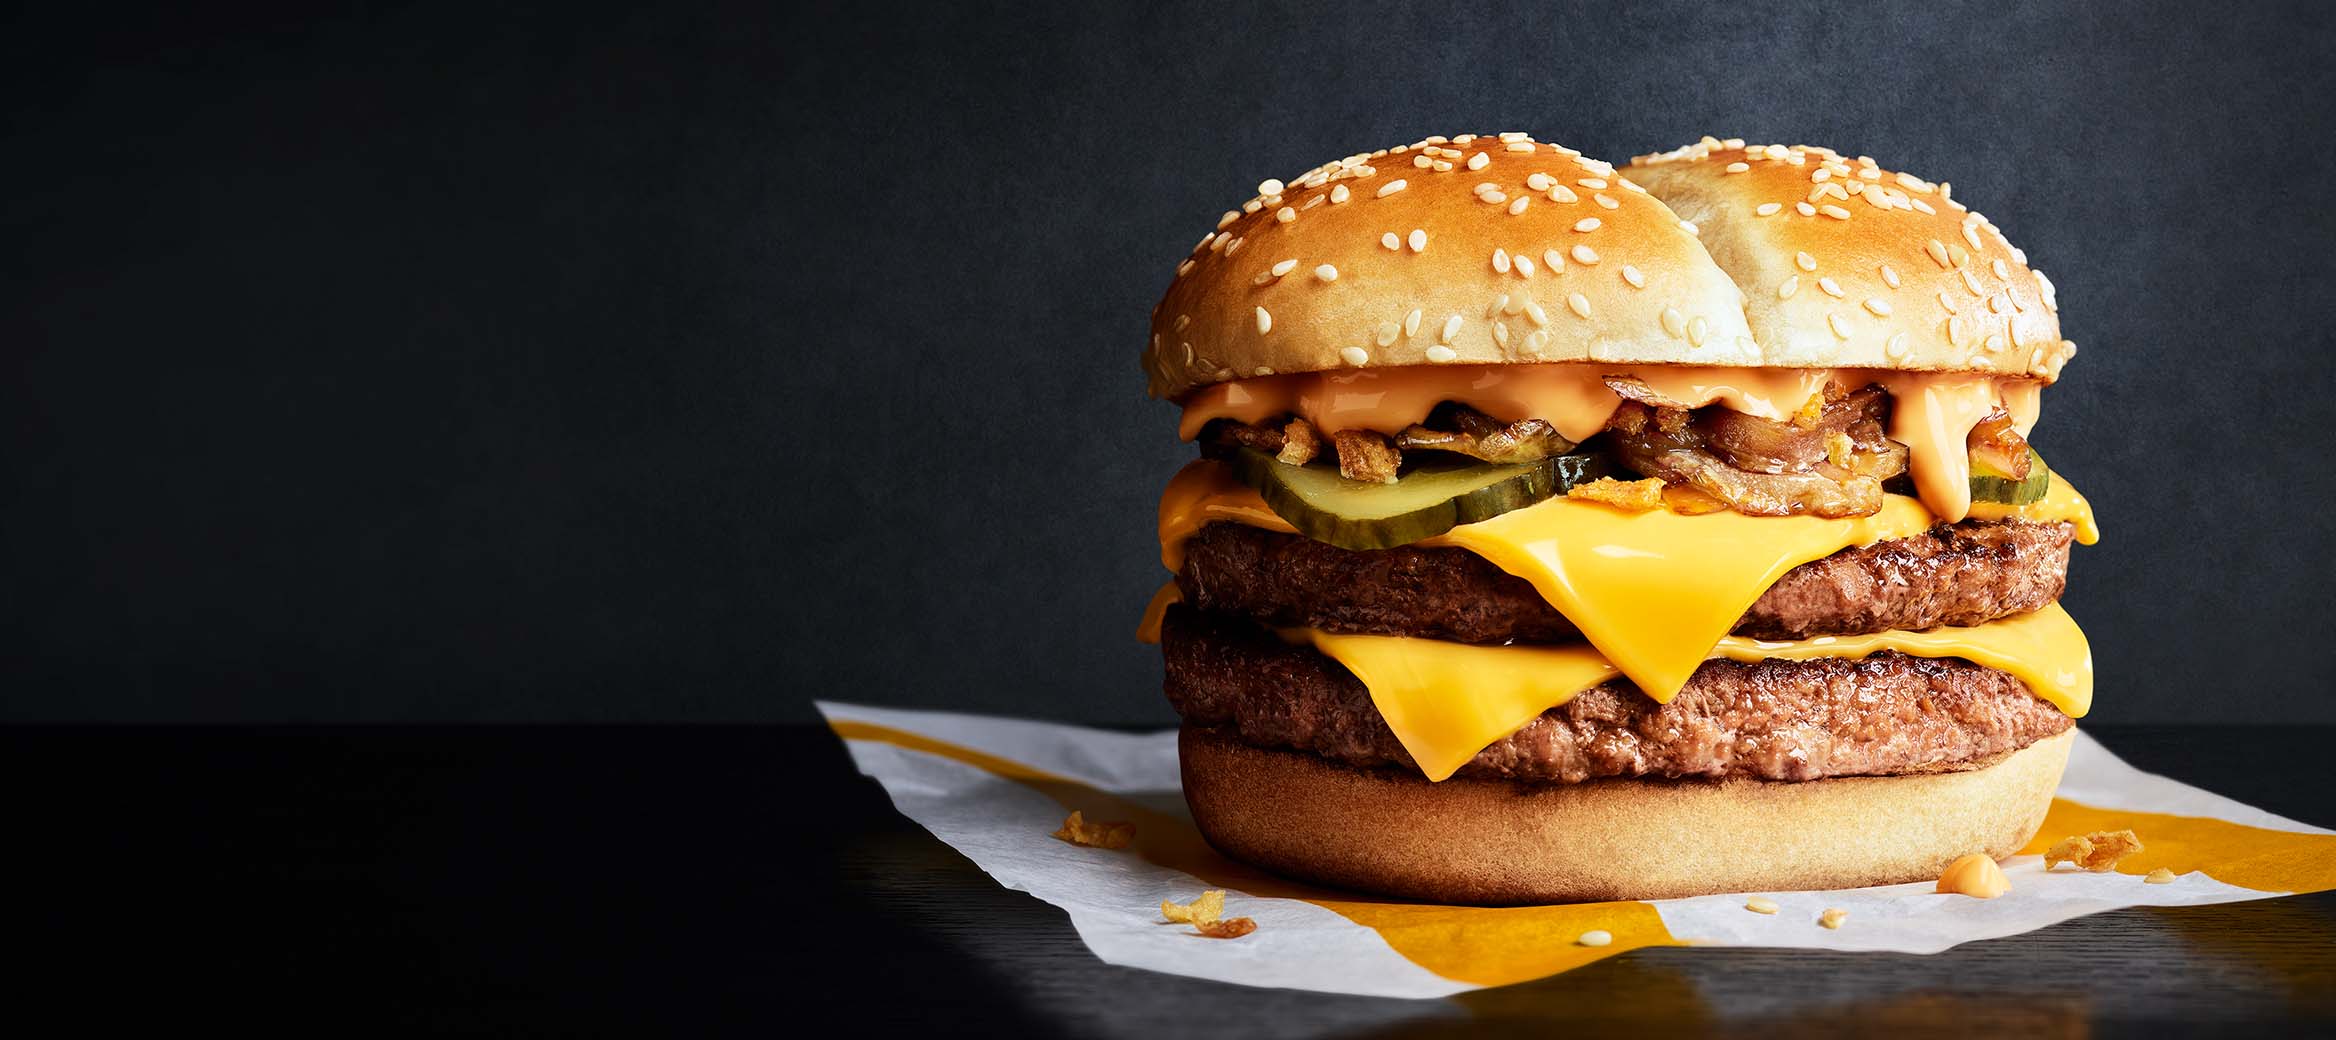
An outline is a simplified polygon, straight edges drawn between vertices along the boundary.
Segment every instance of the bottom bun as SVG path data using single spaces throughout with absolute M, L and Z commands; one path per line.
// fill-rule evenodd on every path
M 1935 879 L 1949 861 L 1971 852 L 2008 857 L 2033 837 L 2045 817 L 2074 740 L 2073 727 L 1973 770 L 1892 777 L 1847 777 L 1804 782 L 1660 780 L 1604 780 L 1560 786 L 1458 778 L 1432 784 L 1414 773 L 1346 767 L 1305 753 L 1255 748 L 1215 731 L 1185 726 L 1180 737 L 1183 787 L 1197 825 L 1211 843 L 1227 855 L 1294 878 L 1375 893 L 1447 903 L 1502 905 L 1678 897 L 1722 892 L 1845 888 Z

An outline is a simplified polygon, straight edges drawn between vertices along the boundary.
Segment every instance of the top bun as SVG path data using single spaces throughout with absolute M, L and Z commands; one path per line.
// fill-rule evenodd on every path
M 1442 136 L 1331 162 L 1284 183 L 1271 179 L 1195 247 L 1153 314 L 1151 343 L 1143 358 L 1153 396 L 1175 398 L 1203 385 L 1254 376 L 1359 367 L 1592 360 L 1761 365 L 1736 286 L 1696 241 L 1697 232 L 1607 163 L 1518 134 Z
M 1951 186 L 1880 168 L 1870 156 L 1849 159 L 1822 147 L 1747 144 L 1706 138 L 1695 145 L 1635 159 L 1627 171 L 1674 210 L 1703 229 L 1702 244 L 1746 295 L 1746 318 L 1770 366 L 1843 367 L 2030 375 L 2052 382 L 2076 348 L 2060 338 L 2054 287 L 1991 222 L 1950 197 Z
M 2053 288 L 1988 221 L 1949 199 L 1946 188 L 1820 149 L 1712 140 L 1636 161 L 1626 174 L 1573 150 L 1512 134 L 1440 137 L 1334 161 L 1284 183 L 1271 179 L 1192 250 L 1154 314 L 1144 363 L 1153 397 L 1178 398 L 1204 385 L 1257 376 L 1363 367 L 1587 361 L 1781 367 L 1851 367 L 2055 376 L 2075 347 L 2059 339 Z

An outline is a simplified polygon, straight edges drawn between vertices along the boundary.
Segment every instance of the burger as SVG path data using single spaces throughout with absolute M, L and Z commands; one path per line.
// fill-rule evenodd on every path
M 1171 575 L 1139 633 L 1163 648 L 1166 696 L 1179 715 L 1183 790 L 1197 826 L 1222 853 L 1294 878 L 1405 898 L 1506 905 L 1929 880 L 1958 856 L 2013 854 L 2040 826 L 2092 692 L 2089 647 L 2058 601 L 2072 544 L 2097 538 L 2089 506 L 2028 443 L 2042 394 L 2076 351 L 2060 334 L 2053 284 L 1949 186 L 1818 147 L 1707 140 L 1617 167 L 1521 133 L 1429 137 L 1265 182 L 1178 263 L 1142 357 L 1151 395 L 1176 403 L 1197 458 L 1169 481 L 1158 512 L 1162 560 Z

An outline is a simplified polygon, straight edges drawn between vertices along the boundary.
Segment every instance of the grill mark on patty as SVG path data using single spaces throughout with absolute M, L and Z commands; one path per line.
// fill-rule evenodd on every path
M 1658 704 L 1621 679 L 1594 686 L 1481 751 L 1458 775 L 1569 784 L 1603 777 L 1748 778 L 1794 782 L 1840 776 L 1882 776 L 1966 770 L 2070 728 L 2072 721 L 2011 675 L 1965 661 L 1883 653 L 1862 659 L 1706 661 L 1669 705 Z M 1163 629 L 1167 696 L 1187 724 L 1221 729 L 1254 746 L 1307 751 L 1351 766 L 1416 768 L 1357 679 L 1334 660 L 1308 647 L 1291 645 L 1248 621 L 1177 606 L 1169 610 Z
M 1339 632 L 1408 635 L 1468 643 L 1579 642 L 1580 632 L 1526 581 L 1461 548 L 1408 546 L 1382 550 L 1345 550 L 1296 535 L 1219 521 L 1205 526 L 1185 545 L 1185 565 L 1176 578 L 1186 601 L 1201 609 L 1243 615 L 1275 627 L 1310 627 Z M 1764 593 L 1733 629 L 1735 635 L 1777 640 L 1975 625 L 2039 609 L 2059 599 L 2064 587 L 2074 527 L 2066 523 L 1967 521 L 1899 539 L 1850 548 L 1794 568 Z

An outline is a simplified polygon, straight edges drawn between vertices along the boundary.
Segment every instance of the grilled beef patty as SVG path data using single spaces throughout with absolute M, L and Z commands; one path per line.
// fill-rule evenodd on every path
M 1244 615 L 1274 627 L 1312 627 L 1334 632 L 1396 634 L 1472 643 L 1580 641 L 1579 631 L 1526 581 L 1461 548 L 1407 546 L 1383 550 L 1347 550 L 1295 535 L 1230 523 L 1211 523 L 1186 544 L 1184 567 L 1176 577 L 1186 602 L 1205 610 Z M 1754 603 L 1733 633 L 1764 640 L 1974 625 L 2035 610 L 2055 601 L 2064 589 L 2073 528 L 2065 523 L 1964 521 L 1900 539 L 1846 549 L 1791 570 Z
M 1484 749 L 1459 774 L 1546 783 L 1571 783 L 1603 777 L 1739 777 L 1796 782 L 1838 776 L 1881 776 L 1969 769 L 2069 728 L 2071 720 L 2008 674 L 1964 661 L 1883 653 L 1860 659 L 1707 661 L 1669 705 L 1658 704 L 1621 678 L 1591 688 Z M 1415 768 L 1358 680 L 1334 660 L 1308 647 L 1289 644 L 1248 620 L 1179 606 L 1169 609 L 1163 628 L 1167 696 L 1188 725 L 1214 728 L 1255 746 L 1304 751 L 1350 765 Z

